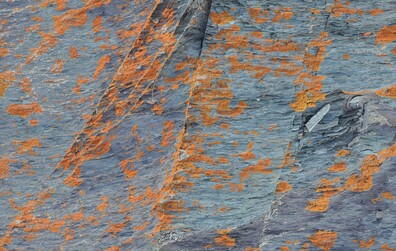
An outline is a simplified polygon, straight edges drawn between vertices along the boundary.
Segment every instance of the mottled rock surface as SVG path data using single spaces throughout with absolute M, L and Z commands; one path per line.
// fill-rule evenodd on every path
M 291 1 L 214 0 L 6 0 L 0 4 L 0 250 L 240 250 L 247 251 L 270 250 L 396 250 L 396 176 L 396 1 L 301 0 Z

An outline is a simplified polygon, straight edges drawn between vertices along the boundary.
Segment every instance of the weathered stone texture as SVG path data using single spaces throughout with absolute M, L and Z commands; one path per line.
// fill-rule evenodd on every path
M 396 88 L 395 60 L 396 54 L 396 0 L 376 1 L 321 0 L 317 1 L 195 0 L 46 0 L 36 1 L 9 0 L 0 2 L 0 249 L 9 250 L 224 250 L 396 250 L 395 222 Z

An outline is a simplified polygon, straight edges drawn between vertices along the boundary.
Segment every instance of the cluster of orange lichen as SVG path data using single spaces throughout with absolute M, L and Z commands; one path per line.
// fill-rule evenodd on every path
M 323 61 L 325 57 L 326 47 L 331 44 L 331 40 L 328 39 L 328 32 L 322 32 L 321 36 L 314 39 L 308 43 L 305 54 L 304 55 L 303 62 L 306 68 L 306 71 L 301 72 L 298 77 L 294 82 L 294 85 L 298 85 L 302 87 L 302 90 L 296 93 L 296 101 L 289 105 L 297 112 L 301 112 L 310 107 L 315 107 L 317 102 L 325 99 L 325 94 L 321 92 L 322 86 L 322 82 L 326 77 L 316 73 L 320 70 L 320 66 Z M 315 48 L 316 50 L 315 56 L 308 51 L 309 47 L 310 48 Z
M 376 154 L 371 154 L 365 157 L 360 168 L 360 174 L 352 174 L 346 178 L 345 184 L 343 186 L 335 187 L 334 185 L 340 182 L 341 178 L 336 178 L 332 180 L 326 179 L 321 179 L 321 185 L 317 186 L 316 192 L 321 194 L 317 199 L 309 202 L 306 208 L 307 210 L 317 212 L 326 212 L 329 206 L 329 199 L 333 196 L 343 191 L 359 192 L 363 192 L 371 190 L 373 183 L 373 175 L 380 171 L 380 165 L 386 160 L 391 157 L 396 156 L 396 144 L 391 146 L 380 151 Z M 346 163 L 340 162 L 329 168 L 329 172 L 343 172 L 347 169 Z M 391 198 L 393 197 L 385 192 L 384 198 Z M 340 156 L 340 152 L 336 154 Z M 378 201 L 378 198 L 373 201 Z

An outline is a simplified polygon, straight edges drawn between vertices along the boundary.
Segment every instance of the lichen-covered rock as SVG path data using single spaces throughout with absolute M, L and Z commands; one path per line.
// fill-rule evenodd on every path
M 50 0 L 32 1 L 9 0 L 0 2 L 0 199 L 0 250 L 245 250 L 396 250 L 395 222 L 396 90 L 395 58 L 396 54 L 396 5 L 393 0 L 375 1 L 322 0 L 317 1 L 165 0 Z

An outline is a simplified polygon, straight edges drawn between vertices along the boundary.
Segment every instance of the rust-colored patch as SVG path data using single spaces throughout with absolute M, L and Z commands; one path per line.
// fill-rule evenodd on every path
M 219 234 L 222 236 L 215 238 L 215 243 L 220 246 L 231 247 L 236 246 L 236 241 L 235 239 L 230 237 L 227 234 L 232 230 L 230 229 L 227 229 L 223 230 L 217 230 L 218 234 Z
M 395 198 L 395 196 L 390 192 L 384 192 L 380 195 L 384 198 L 390 200 L 394 200 Z
M 67 11 L 63 14 L 58 16 L 53 16 L 54 26 L 55 30 L 58 35 L 62 35 L 66 33 L 71 27 L 80 27 L 84 25 L 85 25 L 88 20 L 88 18 L 87 11 L 88 11 L 95 8 L 101 7 L 102 5 L 106 5 L 110 3 L 110 0 L 105 0 L 101 1 L 97 0 L 89 0 L 87 1 L 86 1 L 83 7 L 78 9 L 71 9 Z
M 57 4 L 57 10 L 60 11 L 64 10 L 66 6 L 67 2 L 67 0 L 44 0 L 40 5 L 40 7 L 44 8 L 48 6 L 49 5 L 53 4 Z
M 170 141 L 172 140 L 174 127 L 174 123 L 172 121 L 168 121 L 164 123 L 164 127 L 162 133 L 162 139 L 161 146 L 165 147 L 169 145 Z
M 64 184 L 68 186 L 77 187 L 81 184 L 83 183 L 83 181 L 80 177 L 81 171 L 79 167 L 75 167 L 77 168 L 74 168 L 71 174 L 64 180 Z
M 131 169 L 135 166 L 133 165 L 134 159 L 125 159 L 120 162 L 120 166 L 122 170 L 123 170 L 127 180 L 134 178 L 135 176 L 136 178 L 137 172 L 138 171 Z
M 314 234 L 308 237 L 308 238 L 312 243 L 315 246 L 325 251 L 330 251 L 331 247 L 333 247 L 335 244 L 337 237 L 337 233 L 335 232 L 325 231 L 319 230 Z
M 213 11 L 213 12 L 210 13 L 210 16 L 214 24 L 223 26 L 233 21 L 234 21 L 234 16 L 233 16 L 226 11 L 224 11 L 221 13 L 219 13 L 219 14 Z
M 10 171 L 11 169 L 9 165 L 10 163 L 17 162 L 16 160 L 9 159 L 8 156 L 4 156 L 0 158 L 0 179 L 2 179 L 6 178 L 10 176 Z
M 337 163 L 328 168 L 328 171 L 331 172 L 343 172 L 347 170 L 347 167 L 346 162 L 340 162 L 338 163 Z
M 395 98 L 396 98 L 396 85 L 391 85 L 393 86 L 388 86 L 380 89 L 376 91 L 375 90 L 375 94 L 382 97 Z
M 63 60 L 59 59 L 57 59 L 53 65 L 52 64 L 51 71 L 53 73 L 61 73 L 63 70 Z
M 241 157 L 244 160 L 248 160 L 257 158 L 256 157 L 254 153 L 253 155 L 252 149 L 254 144 L 253 142 L 249 142 L 247 147 L 247 151 L 239 154 L 237 154 L 231 155 L 235 157 L 237 156 Z
M 93 79 L 97 79 L 99 75 L 104 69 L 107 63 L 108 64 L 110 61 L 110 57 L 107 55 L 102 56 L 99 60 L 98 65 L 94 73 L 93 78 Z
M 263 10 L 260 8 L 249 8 L 248 11 L 250 15 L 250 16 L 256 23 L 261 24 L 266 22 L 267 21 L 270 14 L 268 10 Z
M 113 246 L 104 250 L 102 251 L 121 251 L 121 248 L 118 246 Z
M 386 44 L 390 43 L 396 40 L 396 25 L 392 25 L 394 26 L 384 26 L 381 30 L 377 32 L 376 39 L 376 43 Z
M 335 156 L 338 157 L 344 157 L 351 154 L 351 151 L 350 150 L 342 149 L 338 151 Z
M 37 138 L 33 138 L 25 141 L 13 141 L 14 146 L 18 146 L 16 150 L 17 150 L 18 154 L 22 154 L 27 153 L 31 155 L 35 155 L 37 154 L 33 149 L 33 147 L 42 147 L 42 145 L 39 139 Z
M 276 192 L 279 193 L 283 193 L 288 191 L 292 189 L 292 186 L 286 181 L 279 181 L 276 188 Z
M 286 9 L 286 7 L 284 8 L 280 8 L 276 10 L 275 11 L 275 16 L 272 20 L 272 22 L 278 22 L 283 19 L 286 20 L 288 20 L 292 18 L 293 16 L 292 8 L 288 7 Z
M 242 170 L 239 175 L 240 179 L 241 182 L 243 183 L 250 175 L 252 173 L 256 174 L 257 173 L 268 174 L 273 172 L 273 170 L 269 169 L 267 169 L 265 168 L 271 165 L 271 161 L 268 157 L 267 159 L 260 159 L 256 165 L 252 165 L 242 169 Z
M 6 71 L 1 73 L 0 74 L 0 98 L 3 96 L 7 89 L 15 80 L 15 76 L 13 72 L 11 71 Z
M 396 248 L 392 248 L 388 246 L 390 245 L 386 244 L 383 244 L 381 247 L 381 251 L 396 251 Z
M 307 207 L 306 205 L 306 210 L 316 212 L 323 212 L 327 211 L 327 210 L 329 206 L 329 201 L 328 197 L 324 196 L 320 196 L 315 200 L 309 201 Z
M 380 9 L 373 9 L 369 11 L 370 15 L 372 16 L 376 16 L 384 13 L 384 10 Z
M 373 235 L 368 241 L 362 240 L 353 240 L 353 242 L 359 245 L 359 248 L 370 248 L 375 242 L 375 238 Z
M 25 118 L 29 116 L 33 113 L 42 113 L 42 108 L 39 103 L 33 102 L 35 103 L 25 104 L 10 104 L 7 109 L 6 111 L 10 114 L 16 116 L 20 116 L 23 118 Z
M 78 52 L 78 51 L 77 47 L 73 46 L 72 45 L 69 49 L 69 52 L 70 58 L 73 58 L 71 59 L 79 57 L 80 55 Z
M 93 26 L 93 30 L 96 34 L 96 32 L 100 32 L 102 29 L 102 17 L 100 16 L 96 16 L 94 20 L 93 21 L 92 28 Z
M 96 208 L 99 212 L 103 214 L 108 207 L 108 197 L 106 196 L 102 196 L 102 203 L 97 206 Z
M 18 86 L 20 87 L 22 91 L 27 92 L 28 92 L 28 93 L 32 91 L 32 86 L 31 88 L 30 80 L 27 78 L 23 78 L 21 82 L 20 82 Z
M 29 121 L 29 124 L 32 126 L 37 126 L 39 122 L 38 120 L 33 119 Z
M 6 57 L 9 53 L 9 52 L 8 48 L 0 48 L 0 58 Z

